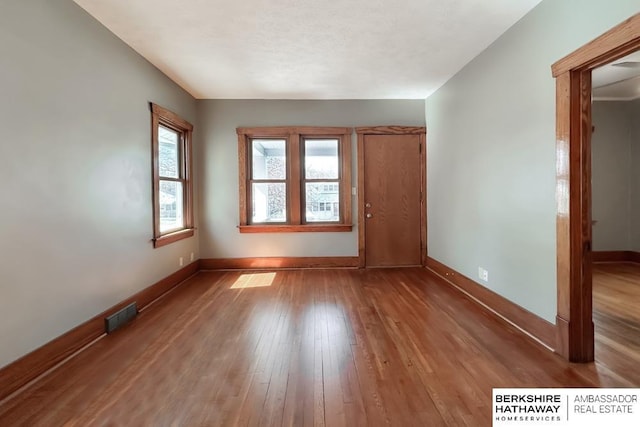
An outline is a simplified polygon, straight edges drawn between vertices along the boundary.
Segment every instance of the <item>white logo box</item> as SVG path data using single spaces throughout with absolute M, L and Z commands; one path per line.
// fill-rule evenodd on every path
M 640 388 L 493 388 L 492 426 L 497 427 L 534 426 L 579 427 L 602 426 L 606 424 L 617 427 L 640 427 Z

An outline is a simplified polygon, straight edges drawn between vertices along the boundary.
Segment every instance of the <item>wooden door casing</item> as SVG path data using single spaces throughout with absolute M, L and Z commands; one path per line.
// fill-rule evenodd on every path
M 424 203 L 426 190 L 425 171 L 425 127 L 387 127 L 385 128 L 358 128 L 359 226 L 359 255 L 361 267 L 381 267 L 423 265 L 426 258 L 426 208 Z
M 556 80 L 556 164 L 557 246 L 557 336 L 556 351 L 571 362 L 592 362 L 595 356 L 594 339 L 594 327 L 592 319 L 591 220 L 591 96 L 592 92 L 591 71 L 599 66 L 612 62 L 640 49 L 640 12 L 555 63 L 551 66 L 553 76 Z

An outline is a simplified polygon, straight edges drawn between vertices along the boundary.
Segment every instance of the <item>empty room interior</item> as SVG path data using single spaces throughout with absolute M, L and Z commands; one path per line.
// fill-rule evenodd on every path
M 616 360 L 626 363 L 634 363 L 640 348 L 640 312 L 637 308 L 640 302 L 640 255 L 640 223 L 636 222 L 640 215 L 640 177 L 638 170 L 640 149 L 640 68 L 633 65 L 638 59 L 640 53 L 635 52 L 612 63 L 601 66 L 593 71 L 592 112 L 592 165 L 593 293 L 593 313 L 595 328 L 597 360 Z
M 491 426 L 493 388 L 640 387 L 640 39 L 640 7 L 637 0 L 499 0 L 315 1 L 4 0 L 0 9 L 0 122 L 6 132 L 0 147 L 2 206 L 0 210 L 0 426 L 176 425 L 193 426 L 262 425 L 446 425 Z

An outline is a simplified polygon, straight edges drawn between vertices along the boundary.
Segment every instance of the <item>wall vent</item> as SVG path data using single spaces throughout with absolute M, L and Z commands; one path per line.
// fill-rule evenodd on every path
M 138 312 L 137 305 L 135 301 L 116 312 L 105 318 L 105 329 L 106 333 L 110 333 L 114 331 L 130 321 L 132 319 L 137 316 Z

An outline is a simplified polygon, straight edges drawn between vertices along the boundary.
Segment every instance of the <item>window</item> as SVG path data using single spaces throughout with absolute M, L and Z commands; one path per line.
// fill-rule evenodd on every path
M 281 223 L 286 222 L 286 191 L 287 187 L 286 180 L 286 139 L 251 139 L 251 165 L 250 190 L 252 205 L 251 223 Z
M 351 128 L 289 127 L 262 128 L 238 128 L 240 185 L 240 232 L 336 231 L 351 231 Z
M 192 125 L 171 112 L 155 104 L 151 104 L 152 116 L 153 199 L 154 239 L 154 247 L 159 247 L 194 235 L 191 166 L 191 145 Z

